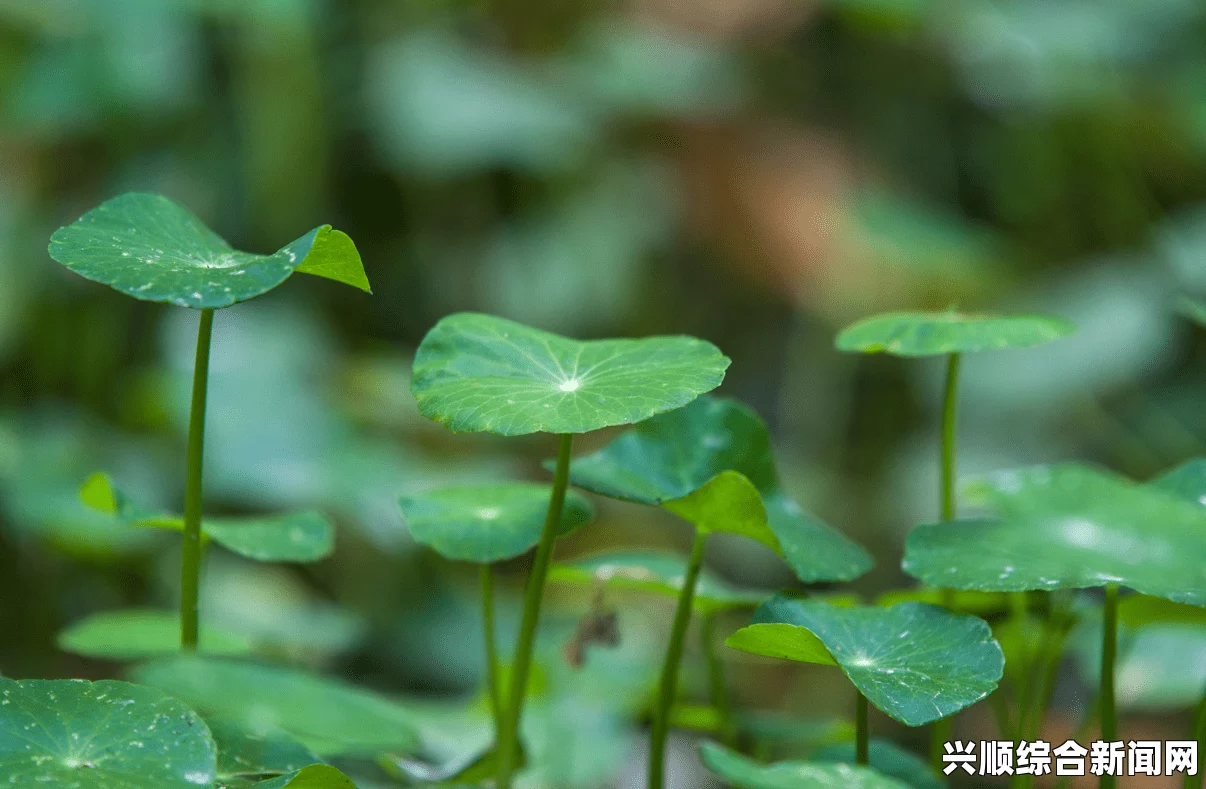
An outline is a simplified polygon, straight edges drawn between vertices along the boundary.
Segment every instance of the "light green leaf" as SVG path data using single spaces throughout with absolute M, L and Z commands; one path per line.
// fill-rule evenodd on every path
M 548 580 L 592 586 L 602 584 L 612 588 L 651 592 L 673 597 L 680 595 L 686 571 L 686 562 L 682 557 L 668 554 L 633 551 L 625 551 L 590 556 L 552 565 Z M 757 606 L 770 596 L 772 592 L 736 587 L 704 569 L 698 576 L 693 606 L 697 612 L 707 613 L 736 608 Z
M 181 632 L 178 613 L 136 609 L 104 612 L 91 615 L 72 624 L 58 634 L 57 645 L 64 651 L 88 657 L 125 661 L 175 654 L 181 651 L 180 642 Z M 218 655 L 236 655 L 249 653 L 252 649 L 250 642 L 242 637 L 203 624 L 200 631 L 199 650 L 204 653 Z
M 317 764 L 308 766 L 288 775 L 259 782 L 253 785 L 258 789 L 356 789 L 356 785 L 351 779 L 336 768 L 323 764 Z
M 206 720 L 218 749 L 217 775 L 220 781 L 240 777 L 260 777 L 268 775 L 291 773 L 321 761 L 317 755 L 291 736 L 279 730 L 257 730 L 240 723 L 219 717 Z
M 725 532 L 747 537 L 762 543 L 776 552 L 781 552 L 777 537 L 770 529 L 761 497 L 751 482 L 740 473 L 733 471 L 723 471 L 704 485 L 683 498 L 667 501 L 662 506 L 667 510 L 687 520 L 702 532 Z
M 202 535 L 235 553 L 256 561 L 310 563 L 326 558 L 334 551 L 334 527 L 325 515 L 314 510 L 270 515 L 217 518 L 205 518 L 202 523 Z M 183 519 L 178 515 L 154 514 L 135 505 L 113 485 L 108 475 L 96 473 L 88 478 L 80 492 L 81 500 L 88 506 L 99 511 L 113 514 L 132 526 L 183 531 Z
M 900 747 L 890 740 L 872 738 L 868 744 L 868 765 L 886 776 L 897 779 L 915 789 L 944 789 L 946 782 L 919 756 Z M 812 762 L 840 762 L 850 764 L 856 763 L 856 749 L 853 741 L 825 746 L 809 756 Z
M 1147 594 L 1196 605 L 1206 605 L 1206 566 L 1198 558 L 1206 554 L 1206 509 L 1149 486 L 1137 485 L 1117 475 L 1075 464 L 1060 464 L 1000 473 L 968 489 L 969 497 L 995 510 L 995 519 L 915 526 L 907 539 L 903 570 L 928 584 L 958 589 L 989 591 L 1016 591 L 1098 587 L 1114 582 Z
M 743 474 L 761 493 L 769 526 L 778 543 L 778 550 L 800 579 L 806 582 L 850 580 L 870 570 L 873 561 L 858 545 L 804 511 L 797 503 L 780 490 L 766 424 L 751 410 L 735 400 L 704 395 L 684 407 L 639 423 L 596 453 L 575 460 L 570 471 L 573 484 L 606 496 L 655 506 L 690 495 L 726 470 Z
M 1003 316 L 966 314 L 954 312 L 901 312 L 875 316 L 858 321 L 841 332 L 835 341 L 838 351 L 872 353 L 884 352 L 896 356 L 914 357 L 977 352 L 986 350 L 1029 347 L 1053 341 L 1074 332 L 1075 327 L 1060 318 L 1035 315 L 1019 315 Z
M 752 624 L 738 630 L 726 639 L 725 644 L 732 648 L 751 653 L 776 658 L 825 665 L 839 665 L 821 640 L 807 629 L 791 624 L 765 622 Z
M 211 784 L 215 780 L 216 748 L 205 723 L 189 708 L 154 689 L 108 680 L 93 683 L 82 680 L 15 680 L 0 678 L 0 772 L 11 786 L 50 786 L 77 789 L 194 789 Z
M 476 313 L 461 313 L 445 317 L 428 332 L 416 353 L 411 388 L 421 413 L 457 432 L 486 431 L 510 436 L 537 432 L 582 433 L 610 426 L 634 423 L 684 405 L 720 384 L 730 361 L 711 343 L 690 337 L 670 336 L 633 339 L 577 341 L 500 318 Z
M 400 497 L 400 505 L 413 538 L 449 559 L 486 563 L 496 562 L 518 556 L 529 550 L 539 541 L 548 509 L 551 486 L 534 483 L 508 483 L 497 485 L 449 488 L 428 493 Z M 589 522 L 594 513 L 590 504 L 581 494 L 570 491 L 566 495 L 559 534 L 564 535 Z
M 236 251 L 188 210 L 164 196 L 130 192 L 109 200 L 53 234 L 49 247 L 50 256 L 81 276 L 105 284 L 135 298 L 195 308 L 221 308 L 250 299 L 277 287 L 297 269 L 368 289 L 359 256 L 349 238 L 325 225 L 315 229 L 270 256 Z
M 876 607 L 838 607 L 823 603 L 777 596 L 760 607 L 753 617 L 751 627 L 769 623 L 793 626 L 813 633 L 859 691 L 881 711 L 909 726 L 918 726 L 950 715 L 987 696 L 996 686 L 1004 667 L 1004 656 L 987 623 L 975 617 L 952 613 L 940 607 L 922 603 L 903 603 L 888 609 Z M 745 645 L 787 653 L 787 645 L 775 645 L 772 631 L 763 631 L 747 638 Z
M 711 743 L 703 743 L 700 747 L 700 757 L 710 771 L 737 789 L 909 789 L 908 785 L 879 773 L 871 768 L 842 764 L 795 762 L 783 762 L 766 765 L 755 762 L 737 753 Z
M 149 663 L 135 668 L 132 673 L 138 681 L 160 688 L 206 714 L 225 716 L 256 730 L 276 728 L 290 734 L 322 756 L 373 756 L 386 751 L 410 752 L 417 745 L 414 717 L 407 708 L 381 695 L 334 680 L 283 668 L 223 659 L 183 656 Z

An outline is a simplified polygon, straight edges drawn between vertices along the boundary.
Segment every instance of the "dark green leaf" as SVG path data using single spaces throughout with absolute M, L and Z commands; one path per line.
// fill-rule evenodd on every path
M 411 711 L 383 696 L 330 679 L 287 669 L 237 661 L 184 656 L 145 664 L 132 672 L 139 681 L 158 687 L 207 714 L 225 716 L 254 729 L 277 728 L 292 735 L 322 756 L 355 755 L 374 756 L 383 751 L 411 751 L 416 745 L 415 723 Z
M 868 750 L 869 766 L 885 775 L 899 780 L 916 789 L 943 789 L 947 783 L 930 766 L 924 759 L 888 740 L 874 738 L 870 740 Z M 840 762 L 852 764 L 856 762 L 856 749 L 853 741 L 824 747 L 810 755 L 810 760 L 816 762 Z
M 508 483 L 496 485 L 448 488 L 427 493 L 401 497 L 400 504 L 413 538 L 449 559 L 487 563 L 500 561 L 518 556 L 530 549 L 540 540 L 552 490 L 548 485 L 529 483 Z M 571 491 L 567 493 L 559 534 L 564 535 L 589 522 L 593 514 L 591 504 L 580 494 Z
M 970 498 L 994 509 L 996 519 L 922 525 L 914 528 L 907 539 L 903 569 L 918 579 L 935 586 L 984 591 L 1014 591 L 1096 587 L 1115 582 L 1144 593 L 1191 604 L 1206 605 L 1206 566 L 1198 558 L 1206 554 L 1206 509 L 1149 486 L 1136 485 L 1119 476 L 1073 463 L 1003 472 L 969 489 Z
M 359 256 L 349 237 L 324 224 L 269 256 L 236 251 L 191 212 L 164 196 L 130 192 L 110 200 L 53 234 L 49 248 L 50 256 L 82 276 L 107 285 L 136 298 L 195 308 L 221 308 L 256 297 L 276 287 L 297 270 L 324 276 L 367 290 L 368 285 Z
M 456 432 L 483 431 L 512 436 L 536 432 L 581 433 L 609 426 L 633 423 L 684 405 L 720 384 L 730 360 L 706 341 L 680 336 L 588 341 L 573 340 L 496 317 L 474 313 L 459 313 L 443 319 L 427 333 L 417 352 L 411 386 L 421 413 Z
M 792 648 L 801 650 L 812 663 L 816 650 L 801 646 L 807 642 L 798 635 L 783 634 L 783 644 L 774 641 L 775 631 L 756 631 L 751 637 L 746 631 L 769 623 L 806 630 L 817 638 L 859 691 L 880 710 L 907 725 L 917 726 L 948 716 L 987 696 L 996 686 L 1005 664 L 1003 655 L 986 622 L 976 617 L 954 614 L 940 607 L 922 603 L 903 603 L 888 609 L 876 607 L 846 608 L 777 596 L 756 611 L 750 626 L 737 632 L 726 643 L 773 656 L 784 656 Z
M 760 764 L 736 753 L 711 743 L 703 743 L 700 748 L 701 760 L 710 771 L 737 789 L 909 789 L 907 784 L 881 774 L 870 768 L 845 764 L 794 762 L 782 762 L 768 765 Z
M 654 506 L 690 495 L 725 470 L 743 474 L 761 493 L 769 525 L 778 543 L 778 549 L 799 578 L 806 582 L 850 580 L 870 570 L 872 559 L 856 544 L 807 513 L 779 488 L 767 427 L 753 411 L 734 400 L 703 395 L 685 407 L 639 423 L 598 452 L 575 460 L 571 467 L 571 482 L 599 494 Z
M 181 703 L 153 689 L 110 680 L 93 683 L 81 680 L 15 680 L 0 678 L 0 772 L 11 786 L 51 786 L 69 789 L 190 789 L 208 786 L 215 780 L 216 748 L 204 721 Z
M 1035 315 L 1014 315 L 1010 316 L 972 315 L 953 312 L 904 312 L 879 315 L 864 319 L 843 330 L 837 337 L 836 346 L 840 351 L 870 353 L 884 352 L 892 355 L 913 357 L 975 352 L 994 349 L 1021 348 L 1044 344 L 1072 333 L 1076 327 L 1058 318 Z
M 676 597 L 681 591 L 687 564 L 682 557 L 668 554 L 632 551 L 600 554 L 553 565 L 548 580 L 594 586 L 602 583 L 612 588 L 645 591 Z M 704 569 L 697 580 L 694 609 L 703 613 L 759 605 L 770 596 L 771 592 L 735 587 Z
M 217 745 L 218 756 L 217 775 L 220 780 L 238 777 L 256 777 L 290 773 L 321 761 L 319 757 L 294 738 L 278 730 L 257 730 L 224 718 L 209 718 L 207 722 Z
M 149 610 L 123 610 L 97 613 L 76 622 L 60 632 L 57 637 L 58 647 L 65 651 L 89 657 L 123 661 L 168 655 L 180 652 L 181 631 L 178 613 Z M 200 631 L 199 650 L 205 654 L 232 655 L 246 654 L 252 650 L 252 645 L 244 638 L 203 624 Z

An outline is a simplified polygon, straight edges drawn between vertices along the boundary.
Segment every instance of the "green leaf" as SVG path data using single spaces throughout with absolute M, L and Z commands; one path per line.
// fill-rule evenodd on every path
M 356 784 L 347 776 L 336 768 L 323 764 L 317 764 L 308 766 L 288 775 L 259 782 L 253 785 L 257 789 L 356 789 Z
M 1164 598 L 1140 594 L 1133 594 L 1121 598 L 1118 603 L 1118 620 L 1120 624 L 1135 627 L 1157 623 L 1186 623 L 1206 626 L 1206 608 L 1173 602 Z
M 884 314 L 863 319 L 843 330 L 836 339 L 836 349 L 848 352 L 874 353 L 883 352 L 897 356 L 914 357 L 977 352 L 985 350 L 1029 347 L 1050 342 L 1072 333 L 1076 328 L 1062 319 L 1037 315 L 1017 315 L 1005 316 L 964 314 L 953 312 L 905 312 Z
M 57 645 L 64 651 L 88 657 L 125 661 L 175 654 L 181 651 L 179 617 L 177 613 L 136 609 L 96 613 L 74 623 L 57 634 Z M 204 625 L 200 629 L 199 650 L 204 653 L 218 655 L 236 655 L 249 653 L 252 649 L 250 642 L 240 636 Z
M 223 659 L 183 656 L 138 666 L 131 672 L 138 681 L 160 688 L 206 714 L 225 716 L 254 729 L 275 728 L 290 734 L 322 756 L 373 756 L 386 751 L 410 752 L 417 745 L 414 717 L 407 708 L 381 695 L 334 680 L 283 668 Z
M 108 201 L 53 234 L 49 247 L 50 256 L 81 276 L 104 284 L 139 299 L 195 308 L 220 308 L 251 299 L 275 288 L 297 270 L 337 280 L 367 290 L 368 285 L 358 253 L 348 237 L 326 225 L 315 229 L 269 256 L 236 251 L 188 210 L 164 196 L 129 192 Z
M 898 746 L 890 740 L 872 738 L 868 744 L 868 765 L 886 776 L 900 780 L 914 789 L 944 789 L 946 782 L 919 756 Z M 852 764 L 856 762 L 856 747 L 852 741 L 824 747 L 812 753 L 809 758 L 815 762 L 838 762 Z
M 954 614 L 940 607 L 922 603 L 903 603 L 887 609 L 876 607 L 844 607 L 777 596 L 757 609 L 749 627 L 770 623 L 795 627 L 814 634 L 858 690 L 877 708 L 908 726 L 918 726 L 950 715 L 987 696 L 996 686 L 1004 668 L 1004 656 L 987 623 L 976 617 Z M 808 643 L 796 634 L 794 643 L 785 635 L 781 644 L 773 639 L 775 631 L 760 631 L 744 637 L 746 646 L 762 649 L 761 655 L 788 652 L 791 645 Z
M 752 624 L 741 628 L 726 639 L 725 644 L 732 648 L 751 653 L 776 658 L 825 665 L 838 665 L 826 646 L 817 636 L 805 628 L 790 624 L 764 622 Z
M 720 384 L 730 361 L 711 343 L 682 335 L 631 339 L 577 341 L 500 318 L 476 313 L 458 313 L 442 319 L 427 333 L 416 354 L 411 387 L 421 414 L 458 432 L 492 432 L 508 436 L 538 432 L 581 433 L 616 425 L 631 424 L 682 406 Z
M 611 588 L 651 592 L 676 598 L 680 593 L 686 570 L 686 562 L 682 557 L 669 554 L 632 551 L 622 551 L 595 555 L 552 565 L 548 580 L 592 586 L 603 584 Z M 735 587 L 705 569 L 698 576 L 693 606 L 696 611 L 706 613 L 759 605 L 770 596 L 772 592 Z
M 704 764 L 711 772 L 738 789 L 909 789 L 908 785 L 879 773 L 871 768 L 842 764 L 815 764 L 804 762 L 783 762 L 766 765 L 755 762 L 737 753 L 711 743 L 703 743 L 700 747 L 700 755 Z
M 704 395 L 685 407 L 641 422 L 595 453 L 576 459 L 571 466 L 571 481 L 578 486 L 609 497 L 656 506 L 690 495 L 726 470 L 743 474 L 761 494 L 769 526 L 779 544 L 777 548 L 799 578 L 806 582 L 852 580 L 870 569 L 873 561 L 858 545 L 804 511 L 797 503 L 780 490 L 766 424 L 751 410 L 735 400 Z
M 325 515 L 315 510 L 271 515 L 216 518 L 205 518 L 202 523 L 202 534 L 230 551 L 255 561 L 309 563 L 326 558 L 334 551 L 334 528 Z M 99 511 L 112 514 L 133 526 L 183 531 L 183 519 L 177 515 L 154 514 L 135 505 L 113 485 L 109 477 L 102 473 L 95 473 L 88 478 L 80 492 L 81 500 L 88 506 Z
M 776 552 L 781 552 L 777 537 L 767 523 L 766 511 L 758 491 L 746 477 L 736 471 L 723 471 L 704 485 L 682 498 L 664 502 L 663 508 L 687 520 L 702 532 L 724 532 L 747 537 L 762 543 Z
M 1151 481 L 1152 486 L 1172 495 L 1201 506 L 1206 506 L 1206 458 L 1192 458 L 1169 470 Z
M 906 573 L 932 585 L 966 590 L 1015 591 L 1098 587 L 1114 582 L 1147 594 L 1196 605 L 1206 605 L 1206 566 L 1198 558 L 1206 554 L 1206 509 L 1149 486 L 1137 485 L 1119 476 L 1076 464 L 1060 464 L 1000 473 L 967 489 L 973 502 L 977 500 L 994 510 L 996 519 L 920 525 L 910 532 L 902 565 Z
M 92 683 L 82 680 L 15 680 L 0 678 L 0 775 L 6 776 L 8 785 L 70 787 L 74 789 L 192 789 L 210 785 L 215 779 L 216 749 L 206 724 L 189 708 L 153 689 L 111 680 Z
M 291 736 L 279 730 L 256 730 L 234 721 L 220 717 L 206 720 L 218 749 L 217 775 L 220 780 L 291 773 L 321 761 L 317 755 Z
M 953 610 L 980 615 L 993 614 L 1008 610 L 1010 601 L 1006 594 L 974 591 L 956 591 L 950 606 Z M 921 602 L 944 606 L 951 591 L 932 587 L 915 587 L 908 589 L 891 590 L 882 594 L 875 600 L 875 604 L 882 607 L 889 607 L 904 602 Z
M 486 563 L 496 562 L 519 556 L 533 547 L 540 539 L 551 496 L 551 486 L 534 483 L 508 483 L 497 485 L 449 488 L 422 494 L 401 497 L 400 505 L 411 534 L 417 542 L 428 546 L 449 559 Z M 593 515 L 591 504 L 581 495 L 571 491 L 566 496 L 559 534 L 564 535 L 589 522 Z
M 439 784 L 443 786 L 452 781 L 480 781 L 492 779 L 496 773 L 499 756 L 499 749 L 493 745 L 482 752 L 474 753 L 442 765 L 433 765 L 413 759 L 401 758 L 390 758 L 387 765 L 398 770 L 409 782 L 419 784 Z M 517 748 L 515 763 L 515 770 L 521 770 L 527 766 L 528 760 L 526 752 L 521 743 Z

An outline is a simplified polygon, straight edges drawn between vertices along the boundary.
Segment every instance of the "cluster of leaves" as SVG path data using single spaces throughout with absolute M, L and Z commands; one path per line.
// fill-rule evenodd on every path
M 1193 461 L 1144 486 L 1091 467 L 1069 464 L 1000 472 L 966 489 L 981 517 L 957 519 L 953 486 L 959 360 L 963 354 L 1044 344 L 1073 331 L 1065 322 L 1049 317 L 900 313 L 861 321 L 837 337 L 841 351 L 948 357 L 941 464 L 941 521 L 911 531 L 902 568 L 926 585 L 866 605 L 856 598 L 736 587 L 704 569 L 704 549 L 713 533 L 747 537 L 775 553 L 801 584 L 849 582 L 872 569 L 863 548 L 807 511 L 782 488 L 766 423 L 743 404 L 708 394 L 723 381 L 730 360 L 709 342 L 684 336 L 577 341 L 488 315 L 462 312 L 443 319 L 427 334 L 416 355 L 410 387 L 421 414 L 457 432 L 558 435 L 552 485 L 516 481 L 446 488 L 401 497 L 400 506 L 414 539 L 448 559 L 480 565 L 490 736 L 480 749 L 464 748 L 451 759 L 433 761 L 431 727 L 420 707 L 304 671 L 247 658 L 255 646 L 237 634 L 201 625 L 197 617 L 200 553 L 210 543 L 257 562 L 314 562 L 334 550 L 333 525 L 317 511 L 220 519 L 202 515 L 200 475 L 212 310 L 261 295 L 299 270 L 369 290 L 352 240 L 324 225 L 268 257 L 235 251 L 179 205 L 156 195 L 116 197 L 53 236 L 50 255 L 72 269 L 134 297 L 201 309 L 184 517 L 142 508 L 99 472 L 83 482 L 82 501 L 122 529 L 177 529 L 183 534 L 181 613 L 146 610 L 109 611 L 76 623 L 59 635 L 63 650 L 132 664 L 125 681 L 0 680 L 0 767 L 16 786 L 48 783 L 85 789 L 196 787 L 326 789 L 394 783 L 508 787 L 533 759 L 530 714 L 525 718 L 546 581 L 586 586 L 596 599 L 565 653 L 580 668 L 619 638 L 605 594 L 620 589 L 677 599 L 657 686 L 637 707 L 650 718 L 649 788 L 664 786 L 666 740 L 671 727 L 699 728 L 722 742 L 701 747 L 702 763 L 717 776 L 744 789 L 929 788 L 938 780 L 925 761 L 869 734 L 867 704 L 908 727 L 939 723 L 996 692 L 1008 670 L 1015 693 L 1000 705 L 1002 736 L 1019 739 L 1038 730 L 1050 687 L 1034 681 L 1056 665 L 1071 623 L 1092 607 L 1064 607 L 1063 592 L 1104 586 L 1099 667 L 1102 734 L 1113 735 L 1117 624 L 1202 623 L 1195 606 L 1206 606 L 1206 570 L 1194 559 L 1206 549 L 1206 464 Z M 711 639 L 717 613 L 754 609 L 748 624 L 726 637 L 728 647 L 761 656 L 836 668 L 851 682 L 856 700 L 854 740 L 815 750 L 809 761 L 762 764 L 741 754 L 758 728 L 727 699 L 723 666 Z M 625 550 L 553 562 L 555 541 L 591 522 L 592 502 L 572 488 L 669 512 L 694 528 L 690 556 Z M 502 660 L 495 633 L 492 566 L 535 549 L 514 654 Z M 691 619 L 699 621 L 711 681 L 709 705 L 693 709 L 679 701 L 679 673 Z M 573 459 L 573 437 L 610 427 L 632 426 L 597 452 Z M 1139 592 L 1119 606 L 1119 586 Z

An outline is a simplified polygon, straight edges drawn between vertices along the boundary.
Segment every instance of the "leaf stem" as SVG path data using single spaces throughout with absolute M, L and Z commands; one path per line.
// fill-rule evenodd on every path
M 720 733 L 722 743 L 731 748 L 736 746 L 737 733 L 733 722 L 731 701 L 728 692 L 723 665 L 720 660 L 715 647 L 714 628 L 715 614 L 710 612 L 699 616 L 699 635 L 701 647 L 707 663 L 710 689 L 710 699 L 720 718 Z
M 1117 645 L 1117 632 L 1118 584 L 1106 584 L 1103 611 L 1103 636 L 1101 654 L 1100 719 L 1101 740 L 1112 743 L 1116 738 L 1117 732 L 1115 698 L 1115 668 Z M 1104 774 L 1100 776 L 1099 789 L 1113 789 L 1116 785 L 1115 776 Z
M 656 706 L 654 710 L 650 736 L 650 747 L 648 789 L 663 789 L 665 780 L 664 772 L 665 748 L 668 735 L 670 711 L 676 696 L 678 675 L 687 631 L 690 621 L 696 582 L 702 566 L 704 549 L 708 532 L 697 528 L 682 587 L 677 603 L 668 647 L 662 669 Z
M 499 736 L 500 751 L 497 789 L 510 789 L 513 775 L 516 768 L 516 757 L 523 708 L 532 659 L 543 591 L 562 515 L 568 483 L 573 434 L 566 433 L 560 436 L 559 447 L 552 491 L 545 522 L 525 591 L 523 612 L 509 689 L 509 702 Z
M 865 696 L 856 688 L 856 764 L 865 766 L 869 764 L 869 735 L 868 712 L 868 702 Z
M 1193 726 L 1189 739 L 1198 741 L 1198 754 L 1206 753 L 1206 694 L 1204 694 L 1195 712 Z M 1199 768 L 1199 775 L 1191 775 L 1186 771 L 1183 782 L 1183 789 L 1201 789 L 1203 780 L 1202 772 Z
M 958 408 L 958 388 L 961 353 L 950 353 L 948 357 L 942 408 L 939 507 L 941 521 L 952 521 L 955 516 L 956 439 Z M 931 728 L 930 754 L 932 763 L 937 769 L 942 769 L 943 745 L 950 739 L 953 723 L 948 717 L 936 721 Z M 944 587 L 941 592 L 942 606 L 953 610 L 955 606 L 955 591 Z
M 502 722 L 503 704 L 499 673 L 499 666 L 495 632 L 495 612 L 493 588 L 493 566 L 488 563 L 481 565 L 480 574 L 482 606 L 483 632 L 485 647 L 487 678 L 487 687 L 495 729 L 494 736 L 497 743 Z
M 198 644 L 199 618 L 199 592 L 202 545 L 201 523 L 202 515 L 202 471 L 209 361 L 214 313 L 213 309 L 202 309 L 200 316 L 197 340 L 188 433 L 185 495 L 181 566 L 181 646 L 186 651 L 195 651 Z

